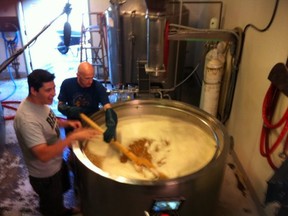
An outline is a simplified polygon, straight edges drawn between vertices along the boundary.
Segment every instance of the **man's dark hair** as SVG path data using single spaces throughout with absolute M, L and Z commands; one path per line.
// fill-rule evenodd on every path
M 55 75 L 51 73 L 46 70 L 40 69 L 35 69 L 37 70 L 33 70 L 28 76 L 28 81 L 29 93 L 30 95 L 30 90 L 32 86 L 37 92 L 43 85 L 43 83 L 48 82 L 50 82 L 54 80 L 55 79 Z

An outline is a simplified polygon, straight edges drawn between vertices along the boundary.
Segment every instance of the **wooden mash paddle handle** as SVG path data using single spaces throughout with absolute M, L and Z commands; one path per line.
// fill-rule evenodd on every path
M 117 141 L 113 140 L 109 143 L 113 145 L 119 150 L 128 158 L 132 161 L 136 163 L 137 165 L 141 165 L 144 166 L 149 169 L 152 173 L 158 177 L 163 178 L 167 178 L 165 175 L 157 171 L 154 165 L 148 160 L 144 158 L 140 158 L 138 157 L 132 152 L 124 146 L 119 142 Z M 85 114 L 81 113 L 80 116 L 88 125 L 97 130 L 103 134 L 104 132 L 105 131 L 92 120 L 87 116 Z

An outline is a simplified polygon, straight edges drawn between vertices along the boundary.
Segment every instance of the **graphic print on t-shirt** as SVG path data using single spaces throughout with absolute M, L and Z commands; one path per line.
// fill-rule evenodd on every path
M 57 118 L 52 110 L 50 108 L 50 111 L 46 119 L 46 120 L 49 124 L 51 127 L 51 129 L 54 129 L 55 127 L 55 131 L 56 133 L 58 138 L 60 136 L 60 132 L 59 127 L 57 123 Z
M 78 96 L 74 97 L 73 102 L 74 105 L 78 107 L 86 107 L 90 105 L 90 102 L 88 98 L 86 97 L 84 96 L 86 95 L 76 95 Z

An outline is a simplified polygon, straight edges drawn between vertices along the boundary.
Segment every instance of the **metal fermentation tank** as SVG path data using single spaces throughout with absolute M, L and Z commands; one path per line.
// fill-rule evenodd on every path
M 184 48 L 176 60 L 176 42 L 169 43 L 169 51 L 163 52 L 168 48 L 167 41 L 164 40 L 165 25 L 169 23 L 176 23 L 180 20 L 179 15 L 179 5 L 175 6 L 170 4 L 166 0 L 158 1 L 161 5 L 156 8 L 148 9 L 144 0 L 135 0 L 131 1 L 125 1 L 122 3 L 114 3 L 105 11 L 107 27 L 109 66 L 110 81 L 114 86 L 130 84 L 139 86 L 140 91 L 143 87 L 148 90 L 150 83 L 160 88 L 170 88 L 174 85 L 176 61 L 184 61 L 185 48 Z M 145 70 L 145 65 L 148 63 L 153 65 L 151 66 L 159 67 L 159 71 L 149 76 Z M 182 24 L 184 24 L 188 17 L 187 9 L 181 16 Z M 148 16 L 153 20 L 149 24 Z M 165 57 L 168 64 L 162 67 L 165 63 Z M 160 12 L 153 12 L 156 10 L 161 10 Z M 184 42 L 181 47 L 185 47 Z M 150 29 L 150 33 L 146 31 Z M 149 13 L 146 11 L 150 11 L 150 16 Z

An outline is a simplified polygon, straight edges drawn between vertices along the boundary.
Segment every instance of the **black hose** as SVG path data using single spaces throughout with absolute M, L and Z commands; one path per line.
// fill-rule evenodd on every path
M 269 22 L 265 28 L 261 29 L 257 27 L 253 24 L 247 24 L 244 29 L 244 35 L 249 27 L 250 27 L 255 29 L 256 31 L 263 32 L 267 31 L 269 29 L 273 22 L 278 8 L 279 2 L 279 0 L 276 0 L 272 16 Z

